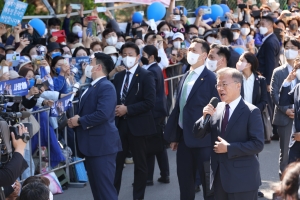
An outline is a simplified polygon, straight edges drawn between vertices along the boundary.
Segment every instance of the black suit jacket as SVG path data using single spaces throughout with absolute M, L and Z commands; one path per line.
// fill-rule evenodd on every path
M 229 60 L 227 64 L 229 66 L 227 67 L 236 68 L 236 64 L 238 61 L 240 56 L 231 46 L 229 47 L 231 55 Z
M 280 45 L 280 44 L 275 34 L 271 34 L 263 43 L 259 50 L 257 54 L 257 58 L 259 62 L 259 66 L 258 70 L 266 79 L 267 85 L 270 85 L 271 79 L 273 72 L 274 69 L 279 66 Z
M 153 114 L 154 118 L 158 118 L 165 117 L 168 115 L 167 108 L 167 101 L 164 89 L 164 80 L 161 68 L 159 67 L 157 63 L 153 64 L 147 69 L 152 72 L 154 77 L 155 82 L 156 94 L 155 107 L 154 105 Z
M 254 77 L 255 77 L 253 90 L 252 99 L 252 104 L 259 108 L 261 112 L 265 109 L 267 102 L 267 87 L 265 78 L 261 76 L 259 76 L 255 73 L 254 72 Z M 244 99 L 244 88 L 242 84 L 241 91 L 241 95 Z
M 263 150 L 264 144 L 264 128 L 261 113 L 257 107 L 241 99 L 230 118 L 224 135 L 221 135 L 221 127 L 225 106 L 225 102 L 220 102 L 216 108 L 216 111 L 211 118 L 210 123 L 207 124 L 207 130 L 203 129 L 203 117 L 201 118 L 195 123 L 194 132 L 196 136 L 203 137 L 208 134 L 211 135 L 211 145 L 213 146 L 220 136 L 230 144 L 227 148 L 227 153 L 215 153 L 212 148 L 211 161 L 211 168 L 215 176 L 218 168 L 219 169 L 222 186 L 227 193 L 237 193 L 257 190 L 261 184 L 259 165 L 257 154 Z
M 156 132 L 154 118 L 152 113 L 152 109 L 154 108 L 156 96 L 155 83 L 153 73 L 138 66 L 134 74 L 130 83 L 125 103 L 127 107 L 127 112 L 126 116 L 121 116 L 127 120 L 128 126 L 131 133 L 136 136 L 141 136 L 155 134 Z M 117 105 L 121 105 L 121 95 L 120 95 L 124 79 L 126 74 L 126 69 L 125 71 L 120 72 L 115 75 L 114 82 L 117 94 Z M 116 124 L 118 128 L 119 121 L 120 117 L 116 117 Z

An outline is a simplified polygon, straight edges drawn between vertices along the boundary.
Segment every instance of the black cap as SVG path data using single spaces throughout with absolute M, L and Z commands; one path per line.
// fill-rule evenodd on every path
M 264 19 L 273 23 L 274 25 L 274 21 L 272 15 L 274 14 L 269 14 L 265 16 L 262 16 L 262 19 Z
M 242 21 L 238 23 L 241 25 L 239 26 L 244 26 L 242 25 L 246 24 L 250 26 L 251 24 L 247 21 Z
M 217 35 L 218 33 L 218 29 L 209 29 L 211 30 L 206 30 L 206 31 L 202 37 L 204 39 L 210 35 Z
M 59 44 L 55 42 L 50 42 L 50 44 L 49 42 L 47 46 L 48 52 L 51 52 L 55 50 L 56 49 L 60 49 L 61 51 L 61 49 Z
M 233 23 L 231 26 L 230 30 L 240 30 L 241 28 L 241 26 L 237 23 Z
M 94 54 L 95 58 L 101 60 L 105 66 L 106 69 L 108 74 L 107 75 L 112 71 L 114 67 L 114 63 L 111 57 L 111 56 L 108 55 L 101 52 L 97 53 Z

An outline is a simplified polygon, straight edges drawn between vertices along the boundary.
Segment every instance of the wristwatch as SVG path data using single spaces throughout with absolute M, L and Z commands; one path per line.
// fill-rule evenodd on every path
M 79 117 L 77 122 L 80 126 L 81 124 L 80 119 Z

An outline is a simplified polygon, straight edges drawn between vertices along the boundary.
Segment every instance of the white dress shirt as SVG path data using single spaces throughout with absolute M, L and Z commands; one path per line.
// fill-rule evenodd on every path
M 165 52 L 163 48 L 159 48 L 161 49 L 158 49 L 158 55 L 161 59 L 160 63 L 157 64 L 160 66 L 161 70 L 162 70 L 167 67 L 169 66 L 169 61 Z
M 105 77 L 106 76 L 102 76 L 96 79 L 91 82 L 91 86 L 93 86 L 101 79 Z M 86 92 L 87 92 L 89 88 L 87 88 L 83 93 L 81 96 L 81 99 L 83 97 Z
M 252 104 L 253 92 L 255 77 L 253 73 L 248 77 L 248 78 L 247 80 L 244 76 L 243 78 L 243 82 L 244 96 L 244 100 L 247 102 Z
M 264 43 L 266 39 L 272 35 L 273 33 L 273 32 L 263 38 L 262 41 L 262 43 Z
M 230 108 L 229 109 L 229 114 L 228 123 L 230 119 L 232 114 L 239 103 L 241 99 L 241 96 L 239 96 L 239 97 L 230 103 L 229 104 Z M 226 110 L 226 108 L 224 111 L 224 115 Z
M 138 62 L 136 65 L 129 70 L 125 69 L 127 70 L 126 71 L 123 82 L 122 87 L 120 93 L 121 98 L 122 98 L 123 88 L 125 83 L 126 77 L 126 73 L 129 71 L 130 72 L 129 76 L 128 89 L 130 86 L 130 84 L 133 76 L 138 66 Z
M 157 62 L 152 62 L 152 63 L 147 65 L 143 65 L 142 68 L 148 70 L 149 67 L 156 63 Z

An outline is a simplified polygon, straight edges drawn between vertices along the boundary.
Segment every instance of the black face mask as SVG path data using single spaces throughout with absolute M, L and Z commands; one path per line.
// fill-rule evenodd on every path
M 143 57 L 145 56 L 141 57 L 141 61 L 143 65 L 148 65 L 149 64 L 149 60 L 145 57 Z

